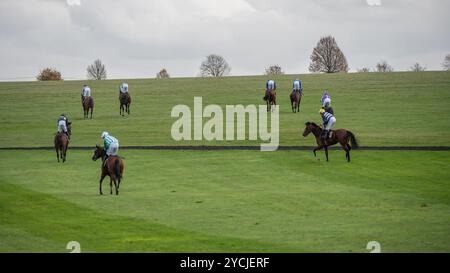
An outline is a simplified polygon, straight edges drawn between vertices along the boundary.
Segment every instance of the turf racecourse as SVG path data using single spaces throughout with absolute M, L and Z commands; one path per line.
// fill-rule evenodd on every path
M 294 74 L 277 77 L 280 114 L 280 149 L 275 152 L 258 152 L 260 141 L 173 141 L 170 136 L 170 128 L 175 119 L 170 117 L 170 111 L 175 104 L 193 105 L 193 96 L 203 96 L 203 104 L 261 104 L 265 77 L 229 77 L 217 79 L 187 78 L 160 80 L 128 80 L 133 100 L 130 116 L 119 117 L 118 90 L 121 80 L 90 82 L 96 104 L 93 120 L 83 120 L 79 94 L 83 81 L 55 82 L 0 83 L 0 210 L 0 252 L 68 252 L 65 247 L 68 241 L 79 241 L 83 252 L 365 252 L 368 241 L 380 241 L 382 252 L 450 252 L 450 151 L 450 114 L 444 110 L 450 105 L 450 74 L 442 72 L 418 73 L 379 73 L 316 75 L 302 75 L 305 92 L 300 113 L 291 113 L 288 94 Z M 352 162 L 348 165 L 342 150 L 330 150 L 330 162 L 325 162 L 323 152 L 318 153 L 320 161 L 315 160 L 310 149 L 314 144 L 313 136 L 304 139 L 301 135 L 305 121 L 319 122 L 318 108 L 321 93 L 326 87 L 331 92 L 339 128 L 350 128 L 359 139 L 362 150 L 352 150 Z M 91 160 L 94 144 L 100 143 L 99 134 L 106 129 L 121 140 L 120 154 L 125 158 L 125 174 L 119 197 L 109 195 L 108 181 L 103 183 L 104 196 L 98 194 L 100 163 Z M 66 112 L 73 122 L 73 133 L 66 164 L 57 163 L 52 143 L 57 115 Z

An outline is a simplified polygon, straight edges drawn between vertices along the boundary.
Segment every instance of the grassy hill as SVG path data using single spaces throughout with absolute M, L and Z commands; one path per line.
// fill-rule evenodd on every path
M 94 120 L 84 120 L 80 100 L 80 90 L 84 81 L 51 82 L 0 83 L 0 113 L 0 147 L 23 146 L 51 146 L 56 127 L 56 119 L 61 112 L 67 113 L 73 121 L 73 133 L 72 146 L 90 146 L 100 142 L 100 132 L 106 130 L 119 138 L 122 145 L 243 145 L 258 145 L 261 141 L 221 142 L 194 141 L 181 143 L 173 140 L 170 134 L 171 126 L 176 119 L 170 116 L 171 108 L 179 103 L 193 106 L 193 96 L 202 96 L 204 104 L 217 104 L 223 107 L 228 104 L 263 104 L 262 99 L 266 77 L 262 76 L 248 77 L 202 78 L 179 78 L 159 80 L 154 79 L 142 80 L 128 80 L 133 99 L 131 116 L 123 118 L 119 116 L 118 87 L 121 81 L 115 80 L 87 82 L 92 88 L 95 101 Z M 379 73 L 312 75 L 301 75 L 305 92 L 300 113 L 291 113 L 289 97 L 292 81 L 298 76 L 286 75 L 277 77 L 278 89 L 278 99 L 280 106 L 280 145 L 313 145 L 314 139 L 301 137 L 305 121 L 321 121 L 318 113 L 322 91 L 327 88 L 331 93 L 337 120 L 336 128 L 347 128 L 354 132 L 360 140 L 361 144 L 367 146 L 417 146 L 450 145 L 450 114 L 446 109 L 450 107 L 450 72 L 425 72 L 421 73 Z

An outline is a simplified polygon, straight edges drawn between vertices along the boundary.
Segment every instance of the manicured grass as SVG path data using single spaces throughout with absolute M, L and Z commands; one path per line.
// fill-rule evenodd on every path
M 56 119 L 61 112 L 66 112 L 73 121 L 73 136 L 71 145 L 78 146 L 93 145 L 100 142 L 100 131 L 107 130 L 119 138 L 122 145 L 243 145 L 258 145 L 260 141 L 209 142 L 203 141 L 177 142 L 171 138 L 170 130 L 175 118 L 171 118 L 170 114 L 172 107 L 178 104 L 186 104 L 193 107 L 193 96 L 203 96 L 203 104 L 217 104 L 223 107 L 228 104 L 263 104 L 262 99 L 266 77 L 262 76 L 248 77 L 204 78 L 179 78 L 159 80 L 128 80 L 133 99 L 130 117 L 119 117 L 118 86 L 123 81 L 115 80 L 87 82 L 92 88 L 95 101 L 94 120 L 83 120 L 80 98 L 81 81 L 51 82 L 0 83 L 0 132 L 0 147 L 25 146 L 51 146 L 56 128 Z M 318 113 L 320 97 L 324 89 L 328 89 L 331 93 L 337 120 L 336 128 L 348 128 L 357 135 L 362 145 L 371 146 L 417 146 L 450 145 L 450 114 L 446 109 L 450 107 L 450 72 L 425 72 L 421 73 L 378 73 L 315 75 L 286 75 L 277 77 L 278 89 L 278 99 L 280 106 L 280 145 L 313 145 L 314 139 L 301 137 L 305 121 L 321 121 Z M 300 113 L 294 114 L 290 110 L 289 94 L 292 82 L 297 76 L 302 79 L 305 93 Z
M 254 151 L 189 152 L 175 151 L 121 151 L 125 159 L 125 175 L 119 196 L 98 195 L 99 162 L 91 162 L 91 151 L 69 151 L 66 164 L 58 164 L 52 151 L 1 151 L 0 180 L 0 251 L 66 252 L 65 245 L 70 240 L 79 241 L 84 252 L 109 251 L 183 252 L 187 251 L 220 252 L 367 252 L 365 245 L 371 240 L 379 241 L 383 252 L 450 252 L 450 176 L 447 169 L 450 163 L 450 152 L 353 152 L 353 163 L 346 164 L 343 151 L 330 151 L 331 162 L 316 161 L 310 152 L 298 151 L 265 153 Z M 104 192 L 109 192 L 105 181 Z

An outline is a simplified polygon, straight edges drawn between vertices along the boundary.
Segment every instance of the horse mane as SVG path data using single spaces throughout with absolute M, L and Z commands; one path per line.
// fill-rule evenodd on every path
M 305 125 L 307 126 L 312 125 L 314 127 L 321 127 L 316 124 L 317 123 L 311 122 L 306 122 Z

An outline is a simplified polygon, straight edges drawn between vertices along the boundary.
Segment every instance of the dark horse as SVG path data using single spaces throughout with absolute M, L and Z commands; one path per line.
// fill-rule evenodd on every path
M 64 132 L 60 132 L 55 135 L 54 140 L 54 144 L 58 161 L 59 163 L 61 157 L 63 164 L 66 160 L 66 154 L 69 143 L 69 138 Z M 71 123 L 70 121 L 67 125 L 68 134 L 71 135 Z
M 130 110 L 131 98 L 129 94 L 127 93 L 120 93 L 119 97 L 120 105 L 120 113 L 123 117 L 125 112 L 126 112 L 129 114 L 130 114 Z
M 359 147 L 356 138 L 353 133 L 349 131 L 344 129 L 332 130 L 332 136 L 324 141 L 322 138 L 322 133 L 323 129 L 316 124 L 312 122 L 307 122 L 303 135 L 305 137 L 311 133 L 315 136 L 316 140 L 318 146 L 313 150 L 314 155 L 317 159 L 316 151 L 324 148 L 326 156 L 328 162 L 328 146 L 331 146 L 337 143 L 339 143 L 346 152 L 346 158 L 349 163 L 350 161 L 350 151 L 352 148 L 356 149 Z M 350 140 L 351 146 L 350 146 L 349 142 Z
M 301 98 L 302 96 L 300 92 L 296 91 L 290 94 L 290 98 L 292 110 L 295 114 L 295 112 L 299 112 L 300 102 L 301 104 Z
M 94 101 L 92 97 L 87 97 L 83 100 L 83 104 L 84 118 L 88 118 L 89 114 L 89 110 L 91 110 L 90 113 L 90 117 L 92 120 L 92 116 L 94 107 Z
M 276 106 L 276 92 L 273 90 L 267 90 L 266 95 L 264 98 L 264 99 L 266 102 L 267 108 L 267 112 L 271 111 L 272 109 L 272 105 Z
M 99 188 L 100 193 L 102 196 L 102 183 L 105 177 L 108 176 L 110 177 L 110 194 L 113 194 L 112 188 L 112 184 L 114 183 L 116 195 L 118 195 L 119 191 L 120 183 L 122 179 L 124 170 L 124 164 L 122 158 L 118 156 L 111 156 L 107 157 L 106 152 L 103 148 L 96 145 L 96 149 L 92 158 L 95 162 L 98 158 L 102 158 L 102 169 Z

